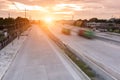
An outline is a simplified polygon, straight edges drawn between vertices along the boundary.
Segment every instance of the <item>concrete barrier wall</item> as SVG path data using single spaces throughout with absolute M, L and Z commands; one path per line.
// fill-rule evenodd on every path
M 69 58 L 65 53 L 64 55 L 68 61 L 69 63 L 70 61 L 70 65 L 72 63 L 73 68 L 76 68 L 73 70 L 78 70 L 75 72 L 80 72 L 78 73 L 82 80 L 91 80 L 79 67 Z M 81 77 L 81 75 L 82 75 L 82 76 Z
M 97 36 L 97 34 L 95 37 L 101 40 L 110 41 L 117 43 L 120 43 L 120 41 L 114 40 L 115 39 L 106 38 L 101 36 Z

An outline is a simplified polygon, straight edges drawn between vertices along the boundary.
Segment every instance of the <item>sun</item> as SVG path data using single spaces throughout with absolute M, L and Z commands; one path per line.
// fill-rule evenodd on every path
M 51 23 L 55 20 L 51 17 L 45 17 L 44 20 L 46 23 Z

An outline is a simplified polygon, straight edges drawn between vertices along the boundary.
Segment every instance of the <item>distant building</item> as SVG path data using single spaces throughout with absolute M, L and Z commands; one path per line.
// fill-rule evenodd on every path
M 119 25 L 118 23 L 114 26 L 120 29 L 120 24 Z
M 86 26 L 98 29 L 99 28 L 105 29 L 106 28 L 111 27 L 115 27 L 116 24 L 114 23 L 102 22 L 88 22 L 87 21 Z

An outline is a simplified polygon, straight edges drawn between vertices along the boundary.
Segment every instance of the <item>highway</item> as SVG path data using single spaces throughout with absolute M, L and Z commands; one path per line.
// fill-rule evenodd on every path
M 81 55 L 85 56 L 91 60 L 92 60 L 100 67 L 112 76 L 117 79 L 120 80 L 120 46 L 114 44 L 108 43 L 104 41 L 97 39 L 92 39 L 92 40 L 84 38 L 79 36 L 74 32 L 73 31 L 71 35 L 66 35 L 61 33 L 61 27 L 66 26 L 64 25 L 56 25 L 54 26 L 50 26 L 49 28 L 52 33 L 67 45 L 69 45 L 72 49 L 76 50 L 79 54 L 80 55 Z
M 96 39 L 102 40 L 108 42 L 112 44 L 119 45 L 120 47 L 120 34 L 110 32 L 106 32 L 94 31 Z M 76 33 L 82 28 L 70 25 L 64 25 L 68 28 L 68 27 L 73 31 L 71 32 L 75 32 Z M 74 34 L 75 33 L 73 33 L 73 34 Z
M 30 31 L 28 36 L 24 43 L 17 54 L 15 59 L 14 60 L 6 73 L 2 79 L 3 80 L 84 80 L 84 79 L 80 77 L 76 71 L 71 67 L 71 64 L 66 61 L 65 58 L 62 57 L 60 52 L 55 47 L 46 35 L 41 31 L 39 27 L 34 25 L 35 26 L 31 27 L 31 31 Z
M 118 45 L 120 46 L 120 35 L 116 33 L 117 34 L 112 33 L 102 32 L 95 32 L 97 38 L 102 40 L 113 44 Z

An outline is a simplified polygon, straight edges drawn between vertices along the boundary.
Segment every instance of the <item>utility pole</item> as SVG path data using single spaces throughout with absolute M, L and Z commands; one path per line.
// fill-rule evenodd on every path
M 11 16 L 9 11 L 8 16 L 9 19 Z
M 21 11 L 19 7 L 13 2 L 11 3 L 20 11 Z M 25 19 L 27 16 L 27 9 L 25 8 L 24 13 Z
M 25 13 L 24 11 L 25 15 L 25 17 L 26 19 L 28 15 L 27 11 L 30 11 L 25 8 Z
M 26 17 L 26 7 L 25 9 L 25 19 Z

